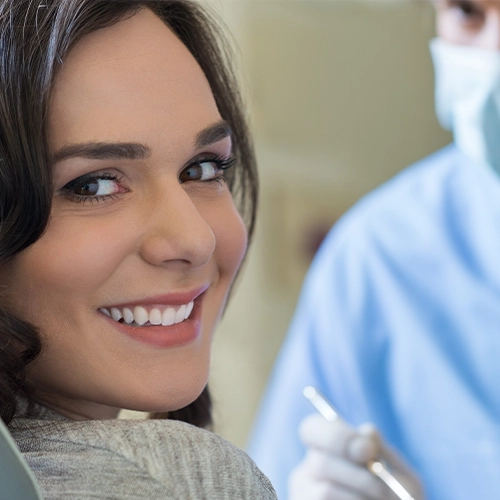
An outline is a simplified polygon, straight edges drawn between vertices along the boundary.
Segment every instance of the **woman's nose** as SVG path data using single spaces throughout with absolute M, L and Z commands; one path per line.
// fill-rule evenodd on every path
M 144 231 L 140 250 L 142 258 L 149 263 L 157 266 L 171 264 L 193 267 L 201 267 L 209 261 L 215 250 L 215 237 L 211 228 L 181 185 L 178 184 L 170 189 L 161 190 L 147 202 Z

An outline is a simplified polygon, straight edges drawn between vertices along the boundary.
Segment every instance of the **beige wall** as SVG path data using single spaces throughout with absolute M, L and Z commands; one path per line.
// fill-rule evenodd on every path
M 262 194 L 257 235 L 246 266 L 215 340 L 211 384 L 215 407 L 216 430 L 237 445 L 244 447 L 259 399 L 274 358 L 284 337 L 309 259 L 303 250 L 309 229 L 331 223 L 362 195 L 396 173 L 405 166 L 448 142 L 450 137 L 440 129 L 434 118 L 432 96 L 432 70 L 427 44 L 433 33 L 432 8 L 425 2 L 410 0 L 374 0 L 232 1 L 218 0 L 213 2 L 233 31 L 240 46 L 242 71 L 256 140 L 262 184 Z

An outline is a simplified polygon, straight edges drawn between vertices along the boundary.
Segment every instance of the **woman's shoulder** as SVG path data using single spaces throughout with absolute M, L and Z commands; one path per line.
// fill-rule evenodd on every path
M 120 487 L 130 492 L 139 485 L 144 492 L 144 483 L 150 483 L 148 487 L 161 490 L 162 498 L 253 499 L 277 498 L 268 480 L 245 453 L 214 433 L 179 421 L 163 420 L 110 420 L 78 422 L 16 419 L 10 430 L 40 482 L 40 474 L 45 481 L 49 475 L 51 484 L 59 472 L 78 479 L 87 489 L 97 480 L 103 482 L 102 487 L 115 494 L 117 477 L 121 482 Z M 147 498 L 143 496 L 128 495 L 122 498 Z M 110 487 L 110 476 L 114 477 Z

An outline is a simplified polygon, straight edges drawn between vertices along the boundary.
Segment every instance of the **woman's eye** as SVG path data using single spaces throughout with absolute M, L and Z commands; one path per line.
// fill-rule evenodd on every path
M 124 191 L 119 182 L 119 180 L 115 175 L 98 175 L 84 176 L 76 179 L 63 186 L 62 191 L 65 196 L 83 201 L 87 199 L 103 199 L 115 195 Z
M 79 186 L 74 187 L 73 190 L 74 193 L 81 196 L 99 196 L 113 194 L 116 192 L 116 185 L 115 181 L 110 180 L 106 179 L 97 179 L 83 183 Z
M 181 173 L 180 178 L 183 182 L 191 180 L 199 180 L 204 181 L 212 179 L 218 175 L 220 168 L 213 162 L 202 162 L 191 166 L 185 169 Z
M 179 176 L 180 182 L 195 181 L 202 181 L 223 180 L 224 176 L 223 171 L 228 169 L 234 164 L 235 160 L 231 158 L 230 159 L 212 158 L 198 160 L 182 170 Z

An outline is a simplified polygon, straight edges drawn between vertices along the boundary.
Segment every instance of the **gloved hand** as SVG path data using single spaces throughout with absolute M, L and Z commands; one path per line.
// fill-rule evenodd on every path
M 396 500 L 397 496 L 377 477 L 370 473 L 366 467 L 367 462 L 371 460 L 383 460 L 394 476 L 416 500 L 423 500 L 423 493 L 418 480 L 398 455 L 383 443 L 375 427 L 371 424 L 365 424 L 358 429 L 354 429 L 340 419 L 330 423 L 318 414 L 307 416 L 302 422 L 299 430 L 301 439 L 307 448 L 306 456 L 292 472 L 289 478 L 289 500 Z

